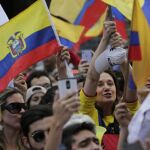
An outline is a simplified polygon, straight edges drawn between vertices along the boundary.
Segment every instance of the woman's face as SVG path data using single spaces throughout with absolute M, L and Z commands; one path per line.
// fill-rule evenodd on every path
M 40 104 L 41 101 L 43 96 L 44 96 L 44 93 L 43 92 L 40 92 L 33 94 L 30 101 L 30 107 Z
M 116 87 L 113 79 L 108 73 L 102 72 L 104 73 L 101 73 L 98 83 L 97 92 L 98 97 L 97 98 L 97 102 L 114 102 L 116 99 Z
M 2 112 L 2 119 L 3 125 L 8 127 L 16 129 L 20 129 L 20 119 L 23 112 L 25 111 L 24 108 L 20 107 L 20 111 L 17 113 L 12 113 L 6 109 Z M 22 95 L 20 93 L 16 93 L 14 94 L 13 94 L 6 99 L 6 106 L 10 106 L 10 104 L 16 103 L 18 105 L 19 102 L 19 104 L 22 103 L 24 104 L 24 100 Z M 15 109 L 18 109 L 18 106 L 17 107 L 15 106 L 16 107 L 11 107 L 11 110 L 13 111 L 17 111 Z M 14 108 L 13 110 L 12 109 L 13 108 Z

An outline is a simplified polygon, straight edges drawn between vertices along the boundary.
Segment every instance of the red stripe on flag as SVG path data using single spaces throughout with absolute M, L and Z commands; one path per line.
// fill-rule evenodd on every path
M 28 68 L 30 66 L 41 60 L 46 58 L 52 55 L 57 53 L 59 49 L 58 46 L 58 44 L 56 40 L 52 40 L 54 41 L 51 41 L 35 49 L 34 49 L 28 53 L 19 58 L 12 66 L 10 69 L 3 78 L 0 79 L 0 92 L 4 90 L 7 86 L 9 82 L 21 72 Z
M 142 60 L 142 58 L 141 49 L 139 45 L 130 45 L 129 50 L 129 52 L 128 57 L 130 61 L 138 61 Z
M 124 21 L 120 21 L 116 19 L 115 19 L 117 30 L 121 35 L 123 39 L 127 39 L 127 36 L 126 25 Z

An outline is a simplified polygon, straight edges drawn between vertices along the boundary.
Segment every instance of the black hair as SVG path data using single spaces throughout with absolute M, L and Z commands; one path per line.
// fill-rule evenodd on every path
M 96 134 L 95 127 L 95 125 L 91 123 L 83 122 L 84 123 L 79 123 L 71 125 L 68 127 L 64 128 L 62 136 L 62 144 L 65 146 L 67 150 L 71 150 L 73 139 L 72 137 L 77 134 L 81 131 L 86 130 L 88 130 L 95 134 Z
M 110 75 L 113 79 L 116 89 L 116 99 L 113 105 L 112 112 L 113 113 L 115 107 L 118 103 L 120 98 L 120 91 L 119 93 L 120 89 L 119 86 L 119 82 L 118 82 L 116 74 L 111 70 L 107 70 L 103 72 L 106 73 Z M 97 105 L 96 106 L 96 107 L 99 111 L 99 107 L 101 106 Z
M 106 127 L 106 131 L 107 129 L 106 133 L 111 134 L 115 134 L 113 133 L 118 134 L 119 134 L 119 124 L 115 118 L 114 119 L 114 123 L 109 124 L 107 127 L 106 126 L 103 120 L 104 115 L 103 112 L 103 111 L 100 105 L 97 105 L 97 103 L 95 103 L 95 106 L 98 111 L 100 118 L 99 116 L 99 120 L 101 117 L 101 121 L 100 125 L 104 127 Z M 120 98 L 120 94 L 119 81 L 118 82 L 117 77 L 114 71 L 110 70 L 106 70 L 105 72 L 104 70 L 104 73 L 108 73 L 113 79 L 116 89 L 116 99 L 113 104 L 112 110 L 112 114 L 114 112 L 115 108 L 115 107 L 119 102 Z
M 25 136 L 28 136 L 29 130 L 30 125 L 33 123 L 46 117 L 52 116 L 53 112 L 52 114 L 52 106 L 48 105 L 37 105 L 32 107 L 24 113 L 23 114 L 21 118 L 21 127 L 22 131 Z
M 41 76 L 45 76 L 49 78 L 50 81 L 50 79 L 48 73 L 46 71 L 36 70 L 38 71 L 33 71 L 28 77 L 26 81 L 28 89 L 29 88 L 31 87 L 31 83 L 34 77 L 35 78 L 40 78 Z M 50 83 L 52 84 L 51 81 Z
M 51 104 L 52 105 L 54 101 L 55 92 L 58 88 L 58 86 L 54 86 L 50 88 L 49 88 L 44 96 L 43 96 L 41 101 L 40 104 Z

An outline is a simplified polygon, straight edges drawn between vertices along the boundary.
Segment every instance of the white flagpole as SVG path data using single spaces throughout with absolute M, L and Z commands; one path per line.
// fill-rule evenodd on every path
M 48 13 L 49 19 L 51 23 L 55 36 L 57 41 L 60 46 L 62 46 L 60 39 L 57 32 L 54 24 L 49 10 L 45 1 L 46 0 L 42 0 L 44 5 L 45 5 L 45 7 Z M 71 77 L 73 77 L 73 74 L 71 69 L 68 64 L 66 60 L 64 60 L 64 61 L 66 68 L 68 78 Z
M 1 5 L 0 3 L 0 26 L 8 22 L 9 20 L 4 10 Z

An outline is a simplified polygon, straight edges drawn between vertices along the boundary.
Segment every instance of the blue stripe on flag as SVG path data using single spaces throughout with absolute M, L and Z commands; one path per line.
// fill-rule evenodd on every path
M 72 48 L 74 43 L 73 44 L 70 40 L 60 37 L 61 44 L 68 47 L 68 48 Z
M 112 14 L 117 20 L 124 21 L 125 19 L 125 18 L 120 12 L 119 10 L 118 12 L 118 9 L 112 6 L 111 8 L 112 12 Z
M 94 2 L 94 0 L 89 0 L 86 2 L 85 3 L 81 11 L 78 16 L 74 22 L 74 24 L 78 25 L 78 23 L 79 25 L 86 11 Z
M 12 57 L 10 53 L 2 60 L 0 62 L 0 66 L 6 66 L 4 67 L 0 67 L 0 78 L 2 78 L 7 72 L 11 67 L 17 60 L 19 58 L 26 54 L 34 49 L 35 49 L 40 46 L 46 44 L 46 43 L 55 39 L 55 37 L 52 27 L 49 27 L 45 28 L 39 31 L 32 34 L 28 37 L 25 39 L 26 45 L 27 46 L 25 50 L 20 55 L 15 58 Z
M 139 43 L 139 39 L 138 32 L 136 32 L 132 31 L 130 35 L 130 45 L 139 45 L 140 41 Z
M 148 21 L 149 27 L 150 25 L 150 0 L 145 0 L 144 4 L 142 8 L 143 11 L 147 21 Z

